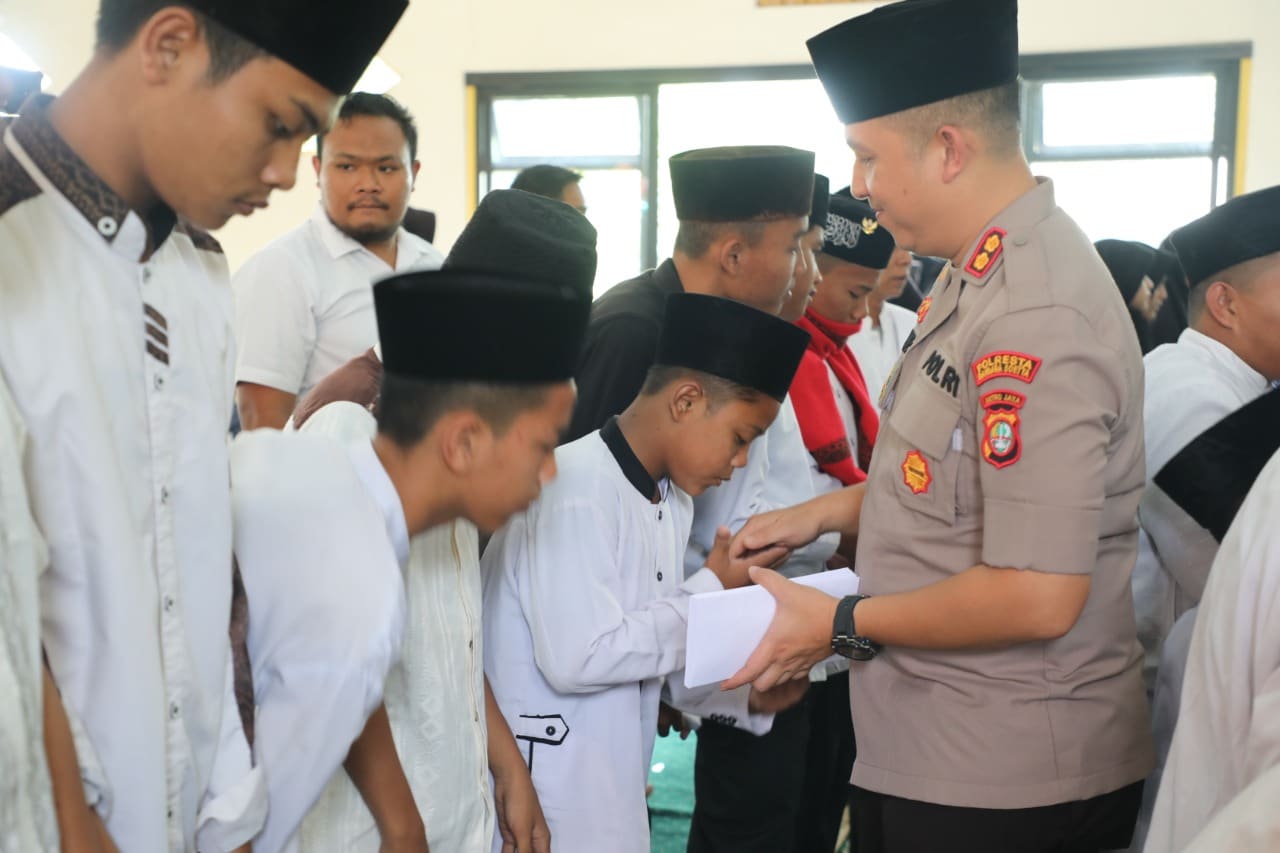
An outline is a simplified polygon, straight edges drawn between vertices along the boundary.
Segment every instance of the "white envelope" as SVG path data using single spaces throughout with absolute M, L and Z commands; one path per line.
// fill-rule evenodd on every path
M 687 689 L 725 680 L 741 669 L 764 636 L 776 610 L 775 600 L 764 588 L 753 585 L 737 589 L 696 594 L 690 597 L 688 612 L 686 665 L 684 682 Z M 812 574 L 794 579 L 796 583 L 816 588 L 829 595 L 839 598 L 856 594 L 859 586 L 859 578 L 849 568 Z

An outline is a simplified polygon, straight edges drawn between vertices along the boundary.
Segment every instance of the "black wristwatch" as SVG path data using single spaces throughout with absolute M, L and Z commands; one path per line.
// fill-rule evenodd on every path
M 854 620 L 854 609 L 858 602 L 870 596 L 854 595 L 841 599 L 837 606 L 833 623 L 831 646 L 834 652 L 844 657 L 858 661 L 866 661 L 875 657 L 881 651 L 881 645 L 867 638 L 857 635 Z

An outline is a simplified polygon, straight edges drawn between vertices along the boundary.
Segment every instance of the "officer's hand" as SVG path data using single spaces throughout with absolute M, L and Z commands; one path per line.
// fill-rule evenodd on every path
M 802 700 L 809 686 L 808 674 L 806 670 L 805 678 L 787 681 L 767 691 L 762 691 L 755 687 L 751 687 L 748 703 L 748 709 L 753 713 L 771 713 L 776 714 L 793 706 Z
M 744 586 L 751 582 L 748 573 L 751 567 L 756 565 L 771 568 L 784 561 L 790 552 L 784 547 L 771 547 L 740 558 L 731 556 L 733 550 L 730 529 L 722 525 L 717 530 L 714 544 L 708 556 L 706 565 L 715 574 L 725 589 L 732 589 Z
M 725 691 L 750 683 L 759 690 L 766 691 L 781 683 L 794 679 L 807 679 L 810 668 L 831 654 L 831 633 L 838 600 L 815 589 L 794 583 L 771 571 L 753 568 L 750 573 L 751 579 L 770 593 L 776 601 L 776 611 L 770 626 L 761 642 L 741 669 L 720 686 Z
M 686 740 L 692 730 L 692 725 L 682 712 L 664 703 L 660 703 L 657 725 L 658 735 L 665 738 L 670 734 L 673 729 L 679 733 L 681 740 Z
M 761 514 L 750 518 L 734 539 L 730 553 L 733 558 L 746 560 L 755 565 L 769 565 L 762 558 L 771 548 L 780 547 L 791 550 L 807 545 L 821 534 L 817 518 L 805 503 L 794 507 Z

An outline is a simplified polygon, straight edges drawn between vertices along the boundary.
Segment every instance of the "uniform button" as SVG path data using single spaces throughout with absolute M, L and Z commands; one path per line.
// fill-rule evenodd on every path
M 166 811 L 166 817 L 169 821 L 173 819 L 173 811 L 172 807 L 168 807 Z
M 166 487 L 162 487 L 160 491 L 160 499 L 162 504 L 167 504 L 169 501 L 170 495 L 169 491 Z
M 660 522 L 663 518 L 663 513 L 660 509 L 657 516 Z
M 468 644 L 468 648 L 472 650 L 474 649 L 474 640 L 469 640 Z
M 545 730 L 547 736 L 554 736 L 556 733 L 556 726 L 547 726 Z
M 153 387 L 158 391 L 163 389 L 165 382 L 164 376 L 159 375 L 155 375 L 153 382 Z
M 657 579 L 660 583 L 663 579 L 663 574 L 661 571 L 657 572 Z
M 97 229 L 102 236 L 109 237 L 114 236 L 118 230 L 118 224 L 114 218 L 108 216 L 104 216 L 97 221 Z
M 1023 235 L 1018 235 L 1013 238 L 1014 245 L 1020 247 L 1025 246 L 1028 242 L 1028 238 Z
M 169 711 L 171 719 L 176 719 L 180 716 L 181 710 L 179 705 L 175 702 L 170 705 Z
M 163 600 L 163 608 L 165 612 L 171 612 L 175 604 L 175 599 L 171 596 L 165 596 Z

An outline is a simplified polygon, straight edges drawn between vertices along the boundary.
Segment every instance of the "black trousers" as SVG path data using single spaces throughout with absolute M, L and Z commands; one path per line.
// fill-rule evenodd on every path
M 1110 793 L 1090 799 L 1035 808 L 1006 810 L 952 807 L 903 799 L 855 788 L 853 799 L 853 818 L 859 853 L 1073 853 L 1095 853 L 1126 848 L 1130 843 L 1141 800 L 1143 782 L 1138 782 Z
M 832 853 L 847 795 L 853 756 L 853 732 L 850 724 L 847 674 L 812 684 L 803 702 L 777 715 L 771 731 L 762 737 L 706 720 L 699 730 L 695 766 L 695 800 L 688 847 L 689 853 Z

